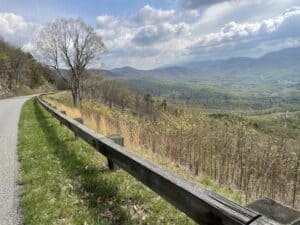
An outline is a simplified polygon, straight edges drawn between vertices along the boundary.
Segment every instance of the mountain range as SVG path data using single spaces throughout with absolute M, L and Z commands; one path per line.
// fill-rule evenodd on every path
M 223 92 L 229 93 L 234 95 L 273 96 L 282 96 L 282 92 L 285 92 L 287 88 L 291 91 L 299 90 L 300 86 L 300 47 L 296 48 L 290 48 L 270 53 L 258 58 L 250 58 L 244 57 L 232 58 L 224 60 L 200 61 L 187 62 L 179 65 L 157 68 L 150 70 L 141 70 L 130 67 L 125 67 L 108 70 L 96 70 L 90 71 L 94 74 L 103 74 L 111 78 L 122 81 L 140 90 L 149 92 L 155 95 L 160 95 L 161 91 L 164 87 L 176 90 L 184 88 L 191 89 L 206 89 L 213 88 Z

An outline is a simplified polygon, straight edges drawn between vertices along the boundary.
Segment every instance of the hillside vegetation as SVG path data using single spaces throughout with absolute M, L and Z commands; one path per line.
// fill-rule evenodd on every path
M 0 40 L 0 98 L 9 96 L 18 95 L 22 95 L 31 94 L 35 92 L 48 91 L 54 89 L 54 81 L 52 72 L 46 67 L 40 64 L 35 60 L 31 54 L 23 52 L 22 50 L 18 48 L 13 46 L 1 39 Z
M 20 142 L 19 155 L 22 165 L 22 177 L 19 182 L 23 186 L 21 194 L 22 198 L 21 204 L 24 217 L 24 224 L 29 225 L 51 224 L 60 225 L 70 224 L 75 225 L 135 225 L 150 224 L 191 225 L 195 223 L 185 215 L 123 171 L 119 170 L 113 172 L 108 169 L 106 159 L 94 149 L 84 142 L 74 138 L 74 134 L 64 127 L 41 106 L 35 98 L 24 104 L 20 121 Z
M 265 112 L 296 111 L 300 111 L 300 67 L 299 63 L 300 53 L 300 48 L 291 48 L 268 54 L 259 58 L 247 58 L 243 57 L 224 60 L 189 62 L 179 65 L 147 70 L 139 70 L 134 68 L 128 67 L 119 68 L 108 71 L 90 71 L 95 74 L 104 74 L 109 77 L 123 82 L 141 91 L 157 96 L 162 97 L 174 102 L 179 100 L 193 106 L 199 106 L 208 111 L 224 111 L 229 112 L 233 110 L 238 110 L 248 114 L 255 114 Z
M 300 182 L 297 178 L 299 154 L 299 133 L 294 130 L 293 136 L 289 134 L 288 129 L 283 129 L 279 132 L 271 132 L 267 129 L 260 129 L 262 124 L 257 120 L 253 121 L 233 114 L 225 116 L 217 114 L 209 115 L 196 108 L 188 108 L 177 104 L 173 105 L 162 99 L 153 98 L 150 94 L 143 95 L 129 88 L 110 80 L 96 78 L 86 81 L 83 93 L 83 103 L 76 116 L 82 114 L 87 125 L 100 132 L 106 134 L 119 133 L 124 136 L 128 147 L 146 155 L 150 153 L 156 157 L 162 157 L 167 158 L 180 167 L 184 168 L 195 176 L 202 174 L 209 176 L 221 185 L 230 186 L 241 191 L 245 197 L 247 202 L 266 196 L 276 199 L 286 204 L 299 208 L 299 192 L 297 192 Z M 64 105 L 72 107 L 69 94 L 60 94 L 51 97 L 50 101 L 56 101 L 58 106 Z

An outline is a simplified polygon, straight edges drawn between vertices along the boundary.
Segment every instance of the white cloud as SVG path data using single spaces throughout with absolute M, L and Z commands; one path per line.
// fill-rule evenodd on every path
M 277 50 L 281 48 L 300 45 L 300 23 L 299 8 L 291 6 L 300 5 L 299 0 L 175 0 L 174 9 L 161 9 L 146 5 L 139 10 L 135 14 L 122 17 L 107 15 L 96 16 L 96 30 L 102 37 L 110 53 L 104 59 L 110 67 L 115 66 L 131 65 L 140 68 L 149 68 L 171 63 L 175 63 L 189 59 L 193 60 L 210 59 L 223 57 L 257 55 L 268 51 Z M 0 36 L 20 46 L 26 51 L 32 51 L 31 38 L 40 25 L 30 22 L 20 15 L 13 13 L 1 12 L 0 17 Z M 291 9 L 283 13 L 287 8 Z
M 166 10 L 156 9 L 148 5 L 145 5 L 138 13 L 135 17 L 135 21 L 139 24 L 147 25 L 160 23 L 162 22 L 169 21 L 175 17 L 175 10 Z
M 295 7 L 288 10 L 284 13 L 276 17 L 260 21 L 248 23 L 241 23 L 231 22 L 225 25 L 219 32 L 207 34 L 199 38 L 194 44 L 189 47 L 190 53 L 199 56 L 208 57 L 207 50 L 212 58 L 217 56 L 222 57 L 227 56 L 227 57 L 240 55 L 247 56 L 257 56 L 270 51 L 286 47 L 297 46 L 300 40 L 300 30 L 298 29 L 300 22 L 300 7 Z
M 32 42 L 29 42 L 27 43 L 22 46 L 22 50 L 26 52 L 30 52 L 28 53 L 32 52 L 31 53 L 33 52 L 35 48 Z
M 148 5 L 146 5 L 134 15 L 126 18 L 104 17 L 97 17 L 97 33 L 102 36 L 103 39 L 110 52 L 107 59 L 111 67 L 117 66 L 128 65 L 134 66 L 140 68 L 150 68 L 156 65 L 162 65 L 171 61 L 175 62 L 178 57 L 178 53 L 181 48 L 182 52 L 188 45 L 185 37 L 189 36 L 190 32 L 190 26 L 186 23 L 179 19 L 182 14 L 176 14 L 174 10 L 166 10 L 156 9 Z M 189 15 L 193 17 L 197 16 L 197 12 L 189 12 Z M 106 24 L 113 24 L 113 28 Z M 119 65 L 122 61 L 123 63 Z
M 168 41 L 175 37 L 178 37 L 188 32 L 188 25 L 184 23 L 172 23 L 172 21 L 175 17 L 175 10 L 166 10 L 156 9 L 146 4 L 142 9 L 139 10 L 137 14 L 127 19 L 123 18 L 123 20 L 110 16 L 101 16 L 97 17 L 97 33 L 102 36 L 106 44 L 111 51 L 121 51 L 124 49 L 137 49 L 147 45 L 153 45 Z
M 0 13 L 0 29 L 2 33 L 11 35 L 17 33 L 15 32 L 20 32 L 25 31 L 30 28 L 31 28 L 33 24 L 25 21 L 23 17 L 20 16 L 13 13 Z
M 210 23 L 217 20 L 222 18 L 233 13 L 233 12 L 241 7 L 241 5 L 234 5 L 228 2 L 225 2 L 225 1 L 218 4 L 213 5 L 205 9 L 201 16 L 201 18 L 199 22 L 202 23 L 207 22 L 205 23 Z
M 123 48 L 126 48 L 130 43 L 133 38 L 137 32 L 137 29 L 133 27 L 128 26 L 122 23 L 119 23 L 116 27 L 112 29 L 108 27 L 103 27 L 99 29 L 96 30 L 97 34 L 99 34 L 103 39 L 105 44 L 108 48 L 109 51 L 118 51 Z
M 33 32 L 37 27 L 37 25 L 31 22 L 26 21 L 22 16 L 14 14 L 15 13 L 0 13 L 0 32 L 3 37 L 11 42 L 15 43 L 16 44 L 21 44 L 29 40 L 30 39 Z
M 277 50 L 285 47 L 296 46 L 300 44 L 300 29 L 298 28 L 300 23 L 299 8 L 291 6 L 298 5 L 300 0 L 175 0 L 184 7 L 178 5 L 173 9 L 161 9 L 146 5 L 139 10 L 133 15 L 127 15 L 127 17 L 104 15 L 96 17 L 96 32 L 101 35 L 110 53 L 103 58 L 109 67 L 130 65 L 140 68 L 149 68 L 172 63 L 177 63 L 184 60 L 194 60 L 224 58 L 234 56 L 249 56 L 261 54 L 268 51 Z M 26 51 L 32 51 L 31 38 L 40 25 L 35 24 L 16 14 L 2 12 L 0 16 L 0 35 L 6 39 L 20 46 Z M 291 9 L 283 13 L 287 7 Z
M 160 42 L 174 38 L 180 38 L 181 35 L 186 33 L 188 29 L 186 25 L 182 23 L 181 24 L 177 24 L 163 23 L 165 24 L 151 25 L 145 25 L 147 26 L 141 28 L 138 33 L 134 36 L 133 41 L 134 42 L 140 45 L 150 45 L 155 43 Z
M 98 27 L 97 31 L 103 38 L 110 52 L 110 54 L 106 61 L 110 67 L 130 65 L 139 68 L 150 68 L 175 63 L 186 60 L 201 60 L 241 56 L 257 56 L 272 50 L 277 50 L 285 47 L 296 46 L 300 43 L 300 29 L 298 29 L 300 16 L 300 8 L 297 7 L 291 8 L 284 13 L 281 13 L 288 7 L 293 6 L 295 0 L 287 0 L 283 3 L 278 0 L 244 0 L 235 5 L 230 1 L 225 1 L 208 6 L 200 10 L 166 10 L 156 9 L 147 5 L 137 12 L 137 14 L 130 17 L 118 18 L 107 16 L 97 18 Z
M 112 28 L 116 27 L 119 23 L 119 21 L 116 17 L 112 16 L 105 15 L 103 16 L 98 16 L 96 19 L 97 23 L 97 27 L 102 28 Z
M 241 23 L 231 22 L 227 24 L 222 28 L 220 32 L 211 33 L 199 38 L 199 39 L 196 43 L 197 46 L 204 46 L 213 45 L 217 43 L 225 42 L 230 41 L 235 41 L 244 38 L 248 38 L 251 36 L 265 35 L 270 34 L 277 31 L 284 22 L 288 20 L 292 17 L 300 17 L 300 8 L 292 8 L 281 15 L 277 17 L 257 22 L 251 23 Z

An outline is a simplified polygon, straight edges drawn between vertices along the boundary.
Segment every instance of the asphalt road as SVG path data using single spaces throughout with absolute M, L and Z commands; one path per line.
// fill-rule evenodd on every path
M 0 100 L 0 225 L 16 225 L 21 224 L 22 217 L 19 205 L 19 197 L 18 199 L 19 188 L 17 184 L 17 181 L 19 169 L 19 165 L 17 153 L 18 135 L 18 124 L 21 110 L 23 103 L 33 96 L 27 96 L 25 97 L 18 97 Z

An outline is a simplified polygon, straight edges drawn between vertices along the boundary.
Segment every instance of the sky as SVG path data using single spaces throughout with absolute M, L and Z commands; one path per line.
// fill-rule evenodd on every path
M 246 57 L 258 57 L 269 52 L 276 51 L 281 49 L 300 46 L 300 0 L 147 0 L 25 0 L 0 0 L 0 36 L 6 40 L 20 47 L 25 51 L 33 52 L 34 47 L 33 40 L 40 29 L 48 23 L 59 17 L 74 18 L 81 17 L 87 24 L 91 25 L 102 38 L 108 50 L 95 65 L 106 69 L 118 67 L 129 66 L 141 69 L 148 69 L 171 65 L 179 65 L 185 62 L 221 59 L 241 56 Z

